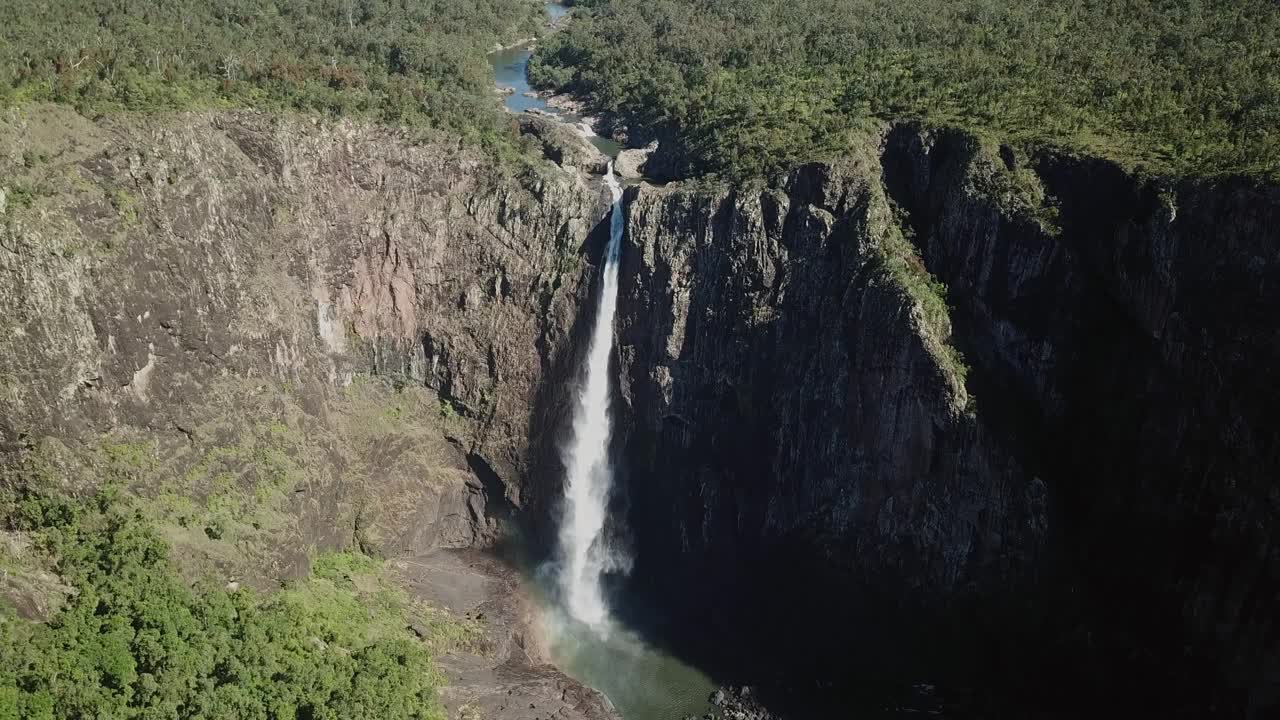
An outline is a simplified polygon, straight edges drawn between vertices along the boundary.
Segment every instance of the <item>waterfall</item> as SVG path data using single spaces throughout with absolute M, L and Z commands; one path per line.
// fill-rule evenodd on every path
M 563 455 L 566 468 L 565 500 L 560 530 L 560 586 L 569 616 L 598 630 L 604 630 L 608 623 L 609 611 L 605 601 L 601 581 L 605 572 L 623 567 L 623 561 L 604 533 L 612 478 L 609 451 L 611 429 L 609 411 L 611 393 L 609 371 L 617 297 L 619 248 L 624 227 L 621 187 L 610 163 L 604 179 L 612 195 L 610 236 L 603 263 L 599 299 L 586 362 L 583 383 L 579 389 L 572 428 L 572 438 Z

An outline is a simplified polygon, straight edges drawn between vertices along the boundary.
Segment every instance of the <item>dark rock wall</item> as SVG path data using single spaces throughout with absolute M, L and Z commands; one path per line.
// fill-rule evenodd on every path
M 808 167 L 796 173 L 783 189 L 720 191 L 642 188 L 629 196 L 619 333 L 623 393 L 630 419 L 626 447 L 640 586 L 676 582 L 680 596 L 708 596 L 712 606 L 741 612 L 755 642 L 780 642 L 790 665 L 819 671 L 835 657 L 863 670 L 934 663 L 936 632 L 970 632 L 947 619 L 954 607 L 984 598 L 996 604 L 1012 602 L 1031 579 L 1045 538 L 1045 486 L 991 439 L 985 426 L 966 410 L 967 393 L 951 367 L 939 359 L 948 328 L 930 325 L 918 298 L 892 278 L 885 261 L 898 229 L 869 160 L 836 167 Z M 844 652 L 856 636 L 865 653 Z M 975 621 L 998 622 L 994 612 Z
M 1110 164 L 1048 153 L 1029 158 L 958 133 L 930 134 L 899 125 L 866 158 L 798 170 L 782 185 L 769 189 L 643 188 L 630 194 L 619 334 L 623 396 L 631 416 L 626 441 L 639 592 L 677 576 L 686 595 L 709 595 L 712 608 L 739 610 L 719 636 L 780 636 L 842 664 L 827 677 L 837 681 L 845 667 L 927 673 L 964 684 L 1017 673 L 1025 688 L 1000 690 L 1041 709 L 1075 705 L 1261 713 L 1276 701 L 1280 560 L 1276 547 L 1280 430 L 1267 411 L 1277 406 L 1280 190 L 1236 180 L 1173 183 L 1139 180 Z M 926 269 L 948 286 L 951 328 L 929 322 L 920 287 L 885 268 L 892 264 L 895 232 L 912 240 Z M 970 370 L 962 382 L 938 342 L 957 347 Z M 716 581 L 735 568 L 756 578 Z
M 1080 589 L 1091 612 L 1119 638 L 1106 652 L 1116 656 L 1137 645 L 1151 666 L 1186 662 L 1181 682 L 1194 685 L 1215 670 L 1222 673 L 1220 702 L 1261 708 L 1280 700 L 1280 553 L 1276 537 L 1280 508 L 1280 429 L 1272 413 L 1279 405 L 1280 303 L 1280 190 L 1237 179 L 1177 182 L 1136 179 L 1110 163 L 1046 154 L 1025 160 L 1060 208 L 1054 232 L 1000 210 L 996 201 L 974 190 L 985 171 L 976 142 L 957 133 L 925 134 L 904 126 L 890 135 L 885 148 L 886 184 L 909 212 L 926 265 L 950 287 L 961 348 L 976 360 L 980 384 L 1007 406 L 998 410 L 1018 429 L 1024 461 L 1047 479 L 1059 509 L 1056 519 L 1073 588 Z

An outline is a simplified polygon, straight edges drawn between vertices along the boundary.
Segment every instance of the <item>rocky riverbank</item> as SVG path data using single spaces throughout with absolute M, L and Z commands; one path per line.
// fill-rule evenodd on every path
M 786 715 L 763 699 L 757 689 L 751 686 L 726 686 L 718 689 L 708 699 L 714 710 L 700 717 L 687 715 L 683 720 L 784 720 L 789 717 L 812 717 L 810 714 Z M 900 698 L 888 701 L 881 707 L 869 713 L 866 708 L 849 705 L 848 715 L 860 717 L 871 715 L 882 720 L 928 717 L 940 720 L 958 717 L 970 717 L 968 713 L 961 711 L 955 713 L 939 698 L 935 686 L 923 683 L 916 683 L 902 693 Z

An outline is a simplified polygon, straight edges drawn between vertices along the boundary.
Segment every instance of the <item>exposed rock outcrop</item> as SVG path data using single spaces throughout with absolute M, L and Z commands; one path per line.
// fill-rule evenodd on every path
M 556 118 L 524 115 L 517 119 L 522 133 L 538 139 L 542 146 L 544 154 L 552 161 L 564 167 L 602 176 L 607 169 L 609 159 L 572 127 Z
M 647 163 L 658 148 L 658 141 L 654 141 L 642 148 L 634 148 L 621 151 L 615 161 L 615 170 L 619 176 L 625 179 L 638 179 L 645 176 Z

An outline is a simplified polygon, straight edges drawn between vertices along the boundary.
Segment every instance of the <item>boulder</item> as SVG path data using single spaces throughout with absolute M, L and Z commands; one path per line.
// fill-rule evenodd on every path
M 614 163 L 614 168 L 618 175 L 626 179 L 638 179 L 644 177 L 644 168 L 651 155 L 658 149 L 658 143 L 654 141 L 643 148 L 630 149 L 620 152 Z
M 604 174 L 608 164 L 608 158 L 570 126 L 549 117 L 524 116 L 519 119 L 521 135 L 528 135 L 541 141 L 544 155 L 553 162 L 563 167 L 570 167 L 596 174 Z

